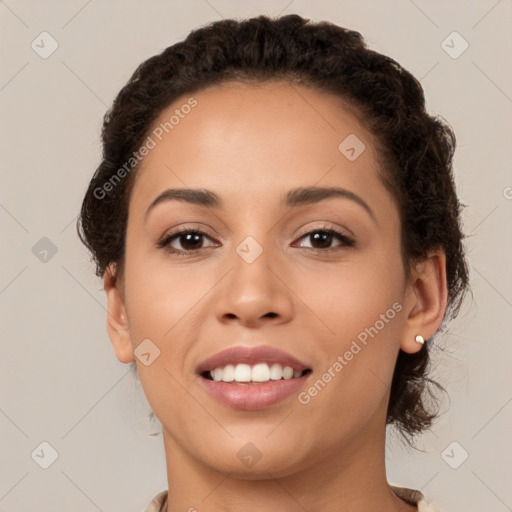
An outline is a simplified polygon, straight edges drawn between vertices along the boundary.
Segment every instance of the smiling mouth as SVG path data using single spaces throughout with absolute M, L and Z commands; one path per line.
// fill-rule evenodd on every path
M 211 381 L 220 382 L 231 384 L 259 385 L 271 382 L 286 380 L 293 380 L 304 376 L 311 373 L 312 369 L 299 370 L 295 370 L 290 366 L 284 366 L 278 363 L 270 365 L 266 363 L 259 363 L 254 365 L 242 364 L 230 364 L 200 373 L 201 377 Z

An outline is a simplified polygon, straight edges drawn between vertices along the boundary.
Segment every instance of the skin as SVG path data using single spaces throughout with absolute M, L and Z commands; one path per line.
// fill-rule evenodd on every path
M 335 97 L 317 90 L 276 82 L 263 85 L 223 84 L 193 94 L 199 103 L 143 160 L 130 198 L 124 274 L 116 279 L 114 266 L 105 271 L 104 281 L 108 310 L 107 328 L 117 357 L 123 364 L 136 361 L 141 383 L 152 409 L 162 424 L 170 493 L 168 511 L 269 511 L 416 511 L 396 496 L 387 484 L 384 460 L 386 411 L 393 372 L 399 349 L 412 354 L 421 349 L 414 336 L 432 337 L 441 324 L 447 300 L 444 252 L 435 251 L 412 268 L 412 278 L 407 280 L 400 254 L 400 220 L 396 202 L 384 185 L 374 138 Z M 270 345 L 283 349 L 312 367 L 305 391 L 345 353 L 361 331 L 374 324 L 396 302 L 403 307 L 306 406 L 294 395 L 266 409 L 242 412 L 219 403 L 205 391 L 195 370 L 200 362 L 230 346 Z M 371 207 L 375 220 L 357 202 L 338 197 L 294 208 L 283 207 L 280 200 L 289 189 L 310 186 L 338 186 L 357 194 Z M 167 188 L 203 188 L 217 193 L 226 204 L 219 210 L 175 200 L 159 203 L 145 218 L 148 207 Z M 174 238 L 172 245 L 177 250 L 204 247 L 191 255 L 174 255 L 155 245 L 178 225 L 208 232 L 192 247 L 183 236 Z M 337 148 L 349 134 L 356 134 L 367 148 L 355 161 L 349 161 Z M 134 357 L 134 349 L 147 337 L 161 350 L 160 356 L 147 367 Z M 344 246 L 336 237 L 319 244 L 310 235 L 327 227 L 336 229 L 356 240 L 353 247 Z M 252 264 L 240 257 L 235 248 L 249 235 L 264 249 Z M 251 468 L 243 464 L 236 453 L 250 441 L 262 455 Z M 165 120 L 189 98 L 185 95 L 160 114 L 154 126 Z

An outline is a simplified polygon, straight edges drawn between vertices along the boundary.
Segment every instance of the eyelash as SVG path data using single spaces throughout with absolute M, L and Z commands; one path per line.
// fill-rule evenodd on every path
M 171 247 L 170 242 L 178 236 L 186 234 L 196 234 L 203 235 L 210 238 L 208 234 L 199 229 L 181 228 L 165 236 L 162 240 L 157 243 L 157 247 L 166 251 L 172 254 L 183 256 L 189 255 L 200 252 L 203 248 L 192 250 L 178 250 Z M 305 237 L 319 232 L 333 235 L 339 239 L 346 248 L 352 247 L 355 245 L 355 241 L 346 235 L 332 228 L 326 227 L 322 227 L 306 232 L 299 237 L 299 240 Z M 324 249 L 306 248 L 316 252 L 324 253 L 339 250 L 339 246 Z

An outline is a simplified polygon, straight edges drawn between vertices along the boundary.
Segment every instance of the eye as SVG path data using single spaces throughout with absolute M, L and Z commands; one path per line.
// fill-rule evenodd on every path
M 336 246 L 332 248 L 331 244 L 336 238 L 341 242 L 337 247 L 342 246 L 351 247 L 355 245 L 355 241 L 346 235 L 332 228 L 324 227 L 325 228 L 316 229 L 308 232 L 301 236 L 300 239 L 309 238 L 312 244 L 309 248 L 324 252 L 331 250 L 337 250 Z
M 196 253 L 203 249 L 208 248 L 203 245 L 203 237 L 210 239 L 209 235 L 200 229 L 182 228 L 175 231 L 164 236 L 162 240 L 157 243 L 157 246 L 171 253 L 181 255 L 188 255 Z M 310 238 L 312 245 L 304 247 L 317 251 L 324 252 L 328 252 L 332 250 L 340 250 L 335 247 L 351 247 L 355 245 L 355 241 L 346 235 L 332 228 L 325 227 L 309 231 L 302 235 L 298 240 Z M 330 246 L 336 239 L 340 242 L 337 246 Z
M 159 248 L 163 248 L 171 253 L 182 254 L 192 254 L 204 248 L 203 246 L 202 237 L 210 238 L 205 232 L 197 229 L 184 228 L 186 229 L 180 229 L 166 235 L 157 245 Z M 182 247 L 174 247 L 177 245 Z

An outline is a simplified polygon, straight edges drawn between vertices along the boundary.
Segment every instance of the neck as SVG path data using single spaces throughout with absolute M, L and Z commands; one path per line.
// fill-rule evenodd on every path
M 378 510 L 382 512 L 408 512 L 418 510 L 414 507 L 406 504 L 394 494 L 387 482 L 385 470 L 385 429 L 380 424 L 378 429 L 371 428 L 359 433 L 356 438 L 344 443 L 342 448 L 327 447 L 324 453 L 316 457 L 312 454 L 303 465 L 291 474 L 277 475 L 272 470 L 261 465 L 258 473 L 253 472 L 250 477 L 231 471 L 221 472 L 194 459 L 164 430 L 163 434 L 166 457 L 169 491 L 167 512 L 189 511 L 212 512 L 234 512 L 242 510 L 249 512 L 265 512 L 269 510 L 279 510 L 285 512 L 300 512 L 321 510 L 325 512 L 348 510 L 355 512 Z

